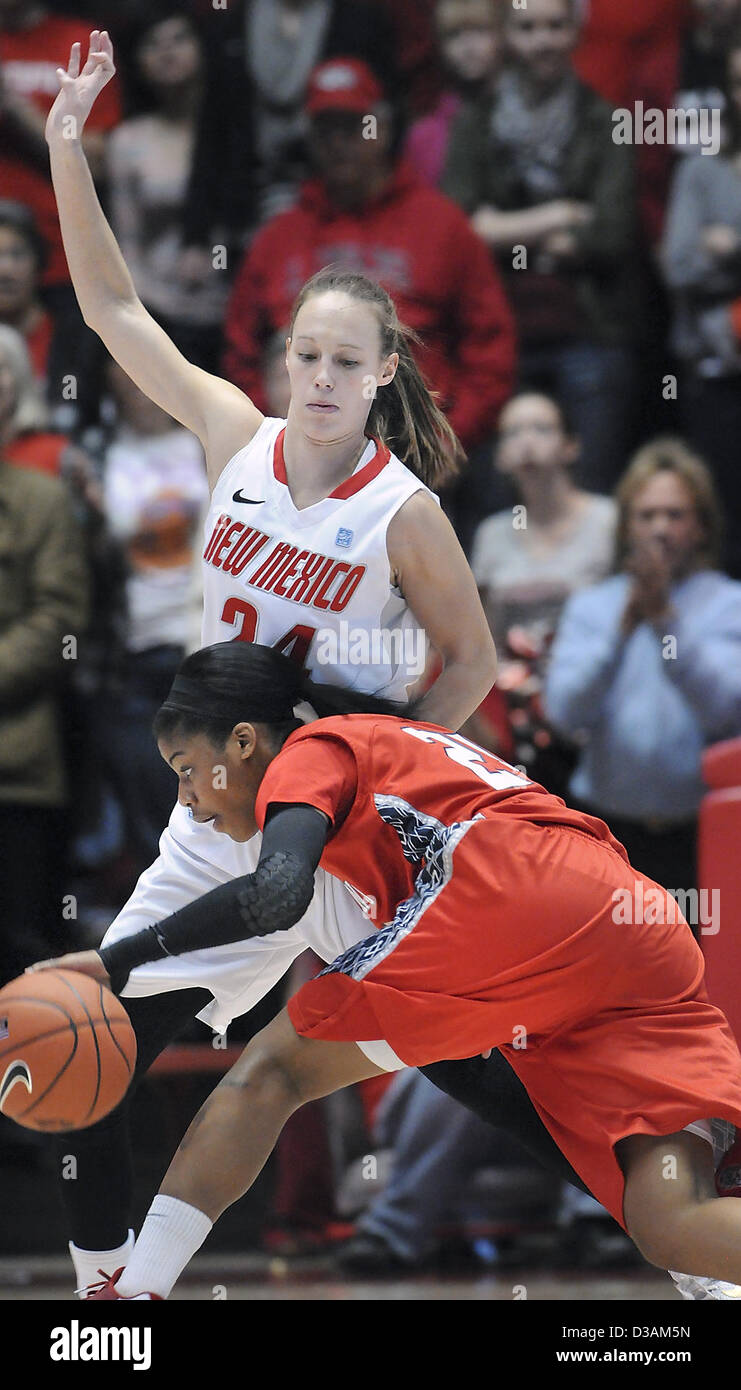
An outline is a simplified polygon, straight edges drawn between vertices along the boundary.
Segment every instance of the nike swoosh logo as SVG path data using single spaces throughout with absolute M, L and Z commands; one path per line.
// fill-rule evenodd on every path
M 242 494 L 241 490 L 237 490 L 233 495 L 233 499 L 235 502 L 249 505 L 259 505 L 263 503 L 265 499 L 253 499 L 246 497 Z
M 18 1060 L 11 1063 L 7 1069 L 0 1083 L 0 1111 L 3 1111 L 6 1099 L 15 1084 L 21 1082 L 25 1085 L 30 1095 L 33 1089 L 29 1066 L 23 1061 Z

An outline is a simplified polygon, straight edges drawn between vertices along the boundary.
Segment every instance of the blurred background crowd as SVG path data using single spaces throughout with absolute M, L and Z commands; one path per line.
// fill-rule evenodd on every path
M 556 792 L 608 820 L 639 869 L 674 889 L 693 887 L 702 749 L 741 731 L 741 0 L 299 0 L 54 0 L 0 0 L 0 893 L 0 983 L 39 958 L 97 941 L 156 852 L 176 789 L 150 738 L 150 721 L 183 654 L 199 644 L 201 523 L 208 494 L 199 442 L 139 392 L 80 319 L 61 243 L 42 127 L 71 45 L 95 26 L 111 30 L 118 72 L 95 106 L 83 142 L 101 197 L 143 302 L 191 360 L 238 383 L 268 415 L 286 415 L 285 328 L 297 289 L 320 266 L 337 261 L 380 280 L 422 342 L 418 360 L 465 446 L 468 466 L 443 500 L 471 562 L 500 654 L 500 679 L 465 730 Z M 436 1252 L 446 1223 L 491 1209 L 597 1217 L 587 1204 L 571 1211 L 513 1147 L 412 1072 L 337 1117 L 334 1100 L 287 1127 L 268 1226 L 299 1246 L 366 1201 L 346 1268 L 416 1268 Z M 667 138 L 673 110 L 696 113 L 696 137 Z M 354 1171 L 348 1156 L 381 1152 L 383 1174 Z M 634 115 L 634 143 L 615 139 L 615 110 Z M 479 1258 L 498 1255 L 484 1239 Z

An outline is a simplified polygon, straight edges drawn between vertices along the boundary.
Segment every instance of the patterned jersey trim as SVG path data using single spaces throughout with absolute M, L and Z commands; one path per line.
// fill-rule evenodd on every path
M 376 794 L 373 799 L 379 815 L 398 835 L 403 854 L 409 862 L 422 864 L 411 896 L 399 904 L 392 920 L 379 930 L 350 948 L 328 965 L 320 974 L 343 973 L 360 981 L 378 964 L 389 956 L 398 945 L 413 929 L 452 877 L 454 850 L 469 830 L 481 817 L 447 826 L 397 797 Z

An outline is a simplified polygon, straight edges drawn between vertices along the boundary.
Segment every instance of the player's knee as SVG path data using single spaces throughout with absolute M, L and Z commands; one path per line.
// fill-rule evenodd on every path
M 682 1233 L 681 1212 L 676 1212 L 670 1221 L 658 1219 L 650 1213 L 643 1213 L 626 1220 L 626 1228 L 628 1233 L 644 1259 L 650 1264 L 664 1270 L 684 1268 L 683 1259 L 686 1252 Z
M 249 1093 L 251 1104 L 260 1103 L 288 1115 L 310 1098 L 304 1091 L 300 1074 L 289 1055 L 262 1045 L 259 1038 L 253 1041 L 228 1075 L 229 1086 L 243 1087 Z
M 669 1243 L 660 1231 L 656 1231 L 652 1229 L 643 1230 L 635 1227 L 628 1228 L 628 1233 L 642 1256 L 650 1264 L 665 1270 L 676 1266 L 669 1252 Z

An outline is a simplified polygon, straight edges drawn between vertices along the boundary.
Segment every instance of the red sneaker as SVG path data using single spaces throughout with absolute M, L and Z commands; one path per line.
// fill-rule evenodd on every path
M 115 1287 L 125 1267 L 121 1266 L 112 1276 L 108 1276 L 102 1269 L 98 1271 L 102 1278 L 100 1283 L 93 1283 L 84 1290 L 84 1297 L 86 1301 L 99 1300 L 118 1300 L 122 1301 L 151 1300 L 163 1301 L 160 1295 L 150 1292 L 144 1292 L 136 1295 L 128 1296 L 121 1295 Z
M 722 1157 L 716 1172 L 716 1188 L 720 1197 L 741 1197 L 741 1129 L 733 1144 Z

